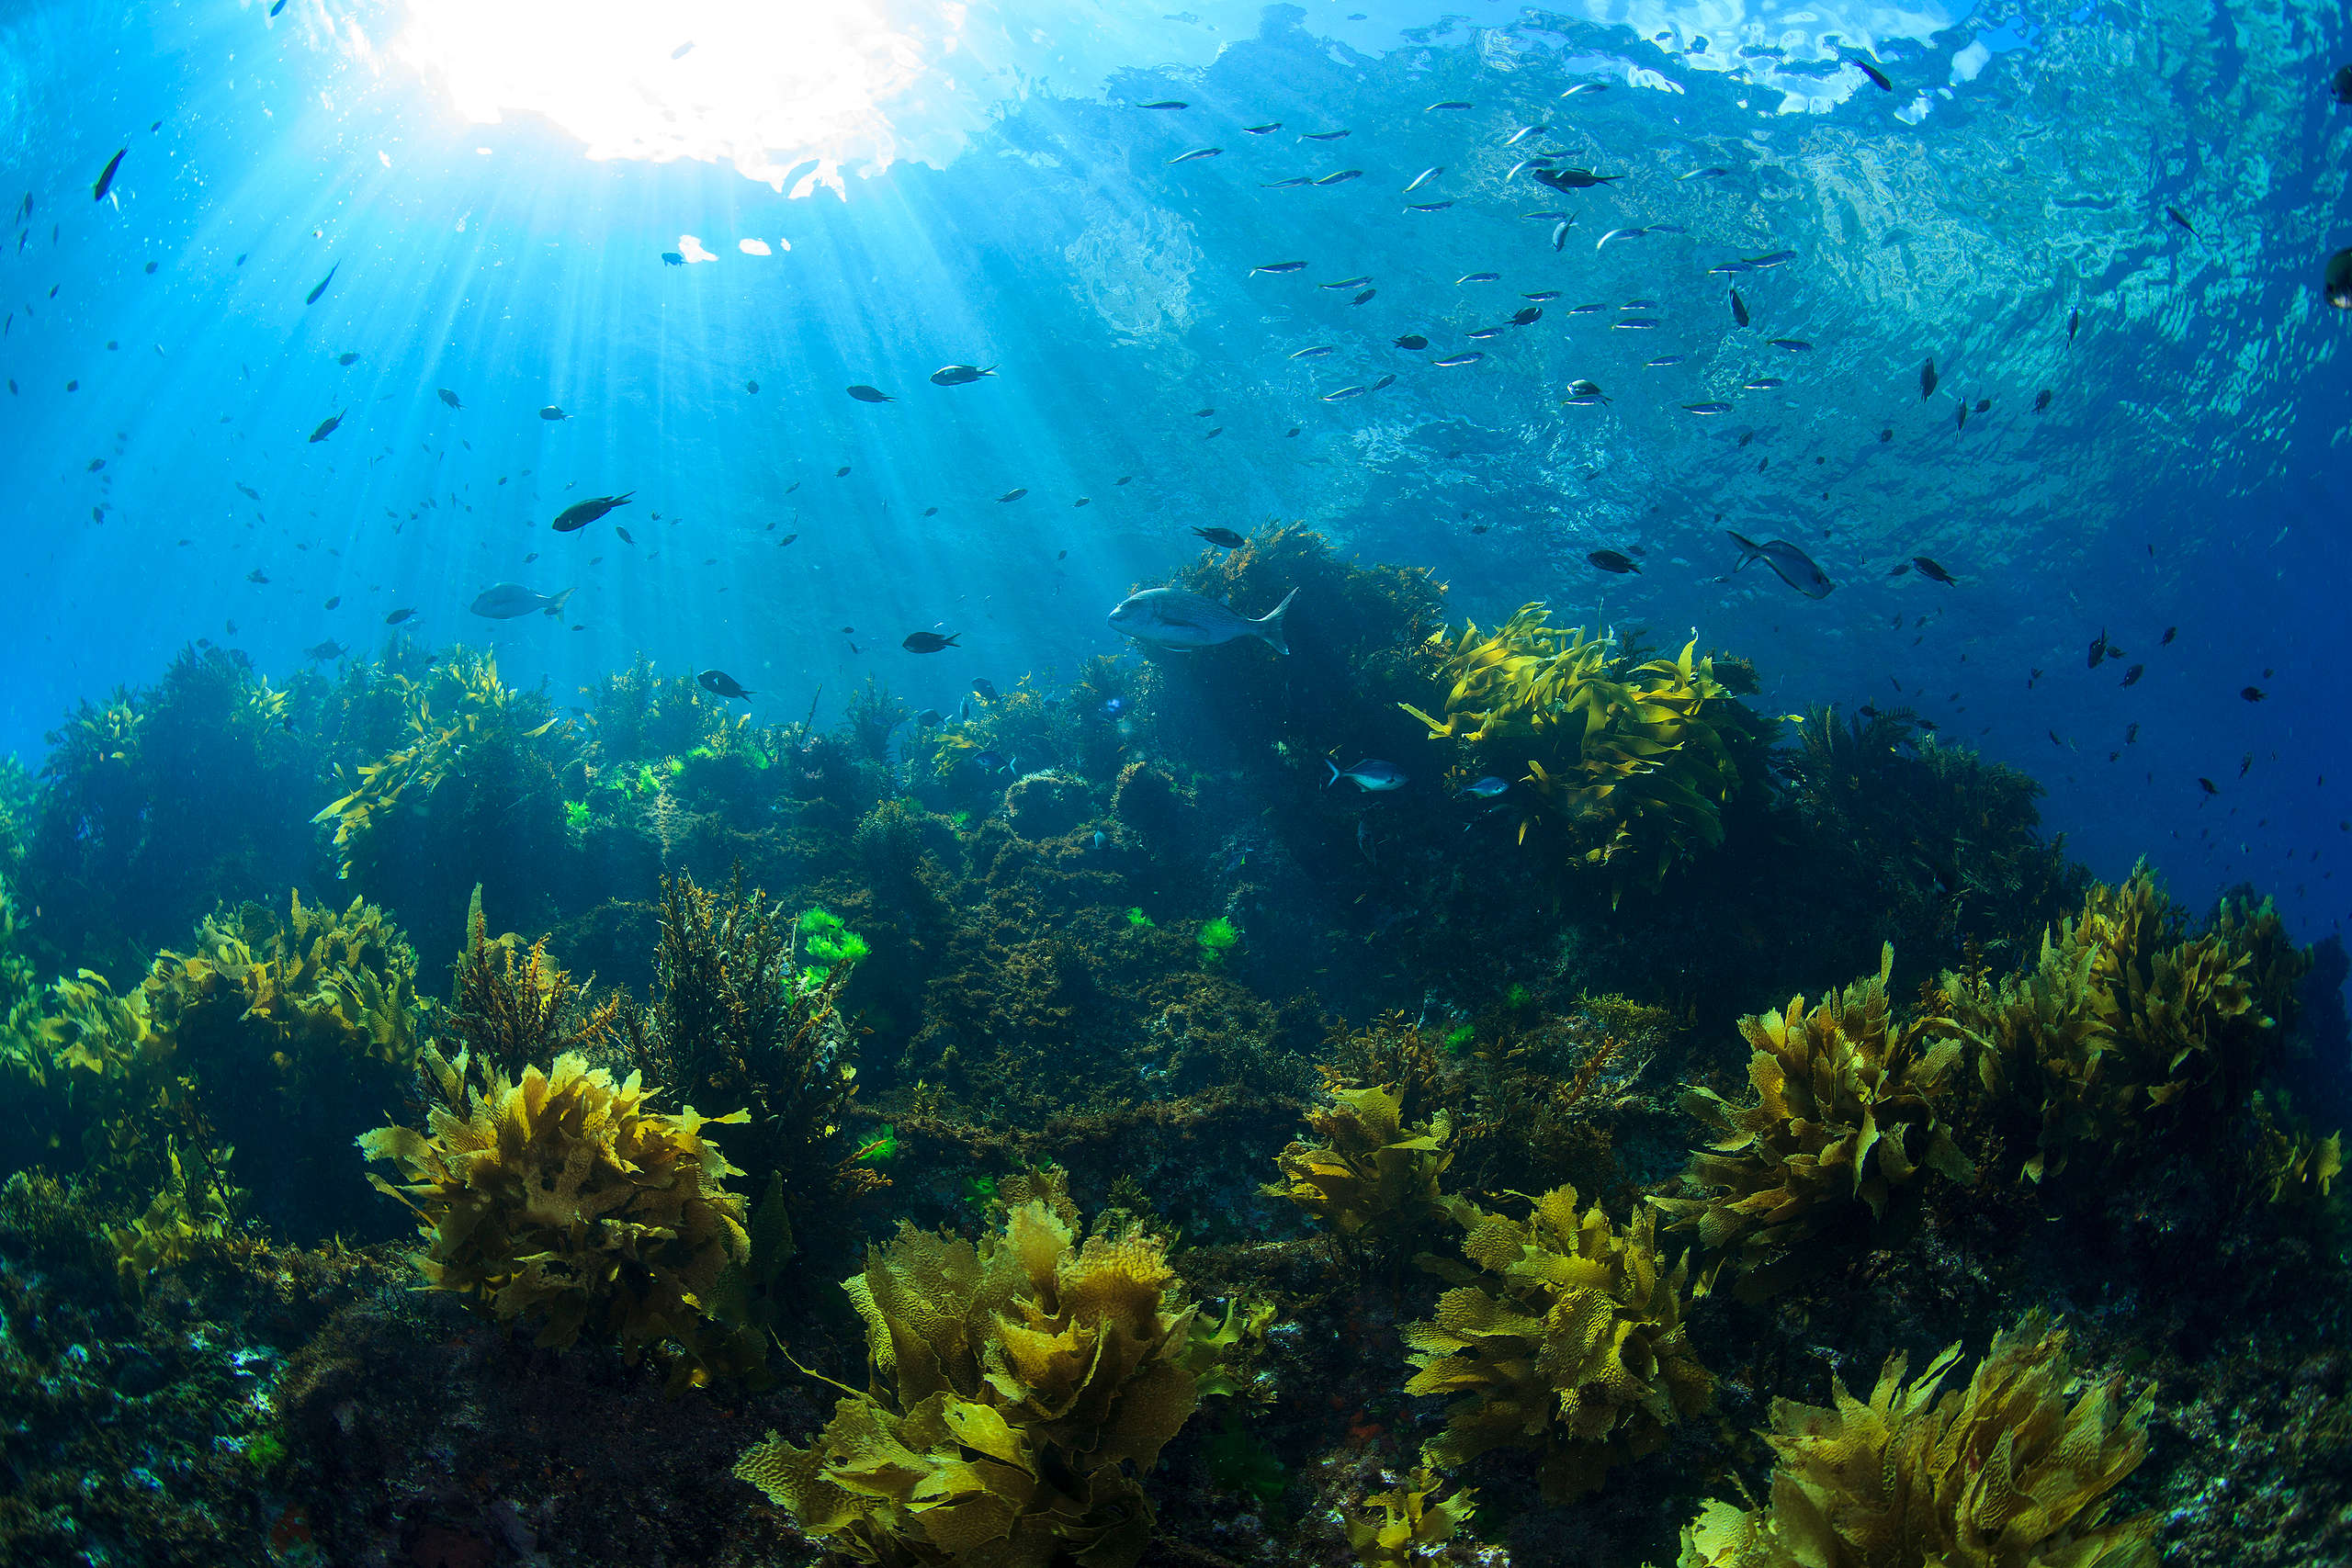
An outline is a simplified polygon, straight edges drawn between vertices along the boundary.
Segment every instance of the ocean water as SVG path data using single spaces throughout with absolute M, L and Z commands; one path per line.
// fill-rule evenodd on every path
M 1804 952 L 1814 906 L 1758 897 L 1707 931 L 1770 930 L 1766 962 L 1709 971 L 1712 953 L 1659 957 L 1674 899 L 1730 907 L 1685 865 L 1620 930 L 1595 883 L 1535 868 L 1408 728 L 1339 731 L 1331 661 L 1234 646 L 1175 652 L 1108 617 L 1131 594 L 1214 566 L 1228 531 L 1303 524 L 1340 562 L 1403 568 L 1444 589 L 1424 632 L 1544 602 L 1555 622 L 1752 662 L 1748 707 L 1801 750 L 1805 729 L 1883 711 L 1928 720 L 1903 749 L 1961 751 L 2022 773 L 2064 852 L 2102 883 L 2145 862 L 2194 927 L 2232 893 L 2272 899 L 2296 944 L 2341 937 L 2352 888 L 2352 309 L 2330 305 L 2329 259 L 2352 248 L 2352 45 L 2341 6 L 2139 0 L 2097 6 L 1188 0 L 1189 9 L 1038 0 L 0 0 L 0 751 L 40 777 L 78 705 L 155 685 L 183 650 L 231 650 L 280 690 L 476 648 L 582 747 L 560 784 L 584 802 L 599 690 L 638 659 L 732 699 L 780 769 L 880 687 L 937 722 L 904 721 L 860 764 L 846 817 L 758 806 L 685 857 L 574 833 L 555 871 L 481 830 L 417 833 L 388 867 L 347 872 L 327 841 L 351 776 L 269 774 L 284 827 L 269 850 L 221 850 L 200 823 L 184 852 L 88 863 L 46 884 L 36 854 L 9 893 L 29 981 L 87 966 L 126 992 L 178 935 L 54 910 L 136 908 L 160 859 L 193 869 L 157 905 L 375 901 L 419 938 L 417 992 L 448 995 L 467 886 L 491 887 L 490 929 L 650 995 L 659 876 L 723 884 L 730 854 L 796 907 L 828 900 L 871 922 L 880 979 L 842 992 L 903 1203 L 862 1190 L 831 1253 L 808 1242 L 827 1282 L 903 1218 L 975 1227 L 956 1186 L 1062 1159 L 1089 1211 L 1128 1201 L 1101 1149 L 1056 1143 L 1042 1062 L 959 1079 L 1041 934 L 1231 917 L 1255 968 L 1199 953 L 1286 1066 L 1237 1069 L 1140 1046 L 1143 1099 L 1225 1091 L 1311 1100 L 1318 1010 L 1342 1032 L 1388 1007 L 1471 1026 L 1536 983 L 1517 940 L 1564 922 L 1555 975 L 1690 1013 L 1713 1043 L 1674 1072 L 1727 1093 L 1746 1083 L 1733 1015 L 1865 970 L 1876 892 L 1820 897 L 1862 913 Z M 608 1486 L 639 1516 L 666 1481 L 467 1482 L 336 1457 L 324 1410 L 413 1388 L 411 1373 L 355 1374 L 357 1309 L 319 1286 L 316 1318 L 277 1330 L 235 1289 L 180 1287 L 303 1416 L 232 1483 L 155 1436 L 93 1457 L 52 1404 L 6 1450 L 41 1501 L 0 1520 L 23 1562 L 783 1562 L 812 1549 L 771 1523 L 610 1527 L 626 1553 L 549 1500 Z M 1826 1366 L 1860 1393 L 1890 1350 L 1987 1337 L 2032 1304 L 2091 1315 L 2100 1371 L 2157 1366 L 2167 1560 L 2342 1562 L 2352 1548 L 2341 1470 L 2271 1477 L 2315 1500 L 2235 1538 L 2211 1522 L 2225 1470 L 2181 1433 L 2268 1378 L 2343 1410 L 2340 1326 L 2280 1319 L 2278 1356 L 2222 1348 L 2220 1306 L 2165 1304 L 2155 1272 L 2202 1273 L 2204 1254 L 2147 1247 L 2131 1303 L 2018 1262 L 1800 1363 L 1834 1318 L 1782 1314 L 1730 1426 L 1766 1421 L 1766 1395 L 1826 1401 Z M 1333 1433 L 1266 1419 L 1263 1450 L 1200 1417 L 1160 1498 L 1156 1562 L 1346 1562 L 1335 1525 L 1409 1456 L 1404 1374 L 1301 1360 L 1271 1409 L 1343 1409 Z M 639 1389 L 609 1407 L 573 1355 L 526 1375 L 442 1368 L 456 1404 L 602 1429 L 641 1418 L 715 1478 L 678 1518 L 749 1516 L 759 1495 L 724 1476 L 737 1451 L 780 1424 L 804 1442 L 824 1416 L 819 1393 L 733 1407 L 692 1440 L 678 1405 Z M 255 1246 L 304 1249 L 345 1235 L 379 1249 L 368 1290 L 408 1303 L 404 1217 L 334 1161 L 380 1119 L 421 1114 L 371 1080 L 320 1112 L 319 1150 L 246 1179 Z M 1484 1549 L 1530 1563 L 1668 1560 L 1694 1499 L 1758 1478 L 1757 1450 L 1672 1450 L 1674 1505 L 1581 1514 L 1488 1473 Z M 870 874 L 848 829 L 881 802 L 915 799 L 968 862 L 933 908 L 858 902 Z M 1161 1201 L 1190 1235 L 1297 1240 L 1298 1225 L 1214 1217 L 1214 1167 L 1268 1179 L 1295 1116 L 1203 1135 L 1200 1190 Z M 1117 871 L 1112 790 L 1131 764 L 1219 818 L 1197 848 Z M 1004 790 L 1054 771 L 1085 799 L 1049 834 L 1068 878 L 1002 903 Z M 1100 721 L 957 775 L 933 750 L 1024 682 Z M 1281 1278 L 1313 1333 L 1393 1335 L 1426 1307 L 1387 1274 Z M 2341 967 L 2303 998 L 2290 1089 L 2261 1102 L 2314 1115 L 2341 1102 Z M 1611 1210 L 1665 1191 L 1690 1139 L 1656 1082 L 1654 1120 L 1618 1126 Z M 1201 1024 L 1201 1000 L 1100 964 L 1054 1004 L 1087 1019 L 1150 998 L 1154 1041 Z M 137 1382 L 119 1346 L 163 1331 L 144 1273 L 74 1342 L 111 1346 L 89 1375 L 120 1397 Z M 1332 792 L 1297 734 L 1260 724 L 1264 704 L 1317 714 L 1313 741 L 1344 767 L 1392 761 L 1395 793 Z M 2335 1213 L 2272 1265 L 2294 1291 L 2341 1292 Z M 1491 929 L 1450 903 L 1464 952 L 1443 961 L 1427 927 L 1449 879 L 1493 877 Z M 141 1465 L 190 1497 L 166 1542 L 122 1497 Z M 72 1141 L 0 1142 L 10 1169 L 97 1180 Z M 1347 608 L 1303 596 L 1291 624 L 1371 669 Z M 856 1325 L 831 1303 L 779 1318 L 775 1342 L 853 1347 Z M 1732 535 L 1781 543 L 1833 585 L 1816 597 L 1743 553 Z M 1216 1497 L 1256 1496 L 1261 1535 L 1219 1535 Z M 79 1504 L 56 1488 L 67 1459 L 113 1468 Z M 368 1308 L 485 1332 L 447 1301 Z M 1213 1292 L 1252 1301 L 1250 1269 L 1220 1255 Z M 145 1190 L 87 1190 L 114 1224 Z M 237 1454 L 261 1416 L 214 1417 Z M 499 585 L 548 603 L 498 618 Z M 172 818 L 172 779 L 130 809 Z

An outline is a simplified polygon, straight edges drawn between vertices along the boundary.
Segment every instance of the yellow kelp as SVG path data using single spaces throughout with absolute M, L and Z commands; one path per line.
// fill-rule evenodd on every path
M 1346 1241 L 1376 1244 L 1410 1234 L 1442 1215 L 1439 1180 L 1451 1160 L 1449 1118 L 1441 1111 L 1430 1123 L 1403 1124 L 1400 1098 L 1392 1088 L 1331 1089 L 1328 1104 L 1306 1112 L 1308 1122 L 1323 1141 L 1316 1145 L 1295 1140 L 1275 1157 L 1283 1179 L 1262 1187 L 1265 1195 L 1284 1198 L 1329 1225 Z
M 1611 637 L 1549 625 L 1544 605 L 1533 602 L 1489 633 L 1470 623 L 1451 643 L 1442 630 L 1428 644 L 1439 656 L 1434 677 L 1447 688 L 1441 718 L 1409 704 L 1399 705 L 1428 727 L 1431 739 L 1455 742 L 1452 776 L 1463 784 L 1490 772 L 1525 787 L 1536 805 L 1520 818 L 1520 841 L 1546 821 L 1565 833 L 1570 860 L 1658 881 L 1672 865 L 1722 841 L 1721 807 L 1738 788 L 1739 773 L 1723 732 L 1738 707 L 1709 656 L 1697 656 L 1695 637 L 1677 657 L 1634 663 Z
M 1828 1409 L 1776 1398 L 1766 1437 L 1777 1458 L 1768 1506 L 1749 1510 L 1714 1501 L 1685 1529 L 1681 1568 L 2156 1568 L 2154 1516 L 2104 1523 L 2109 1495 L 2144 1459 L 2153 1389 L 2126 1404 L 2116 1379 L 2093 1382 L 2078 1377 L 2065 1348 L 2066 1335 L 2037 1309 L 1996 1339 L 1963 1390 L 1936 1395 L 1961 1352 L 1954 1344 L 1906 1385 L 1905 1356 L 1891 1356 L 1866 1404 L 1834 1382 Z
M 370 1183 L 412 1209 L 427 1248 L 412 1259 L 433 1287 L 466 1294 L 501 1321 L 536 1320 L 540 1346 L 564 1349 L 590 1329 L 618 1343 L 632 1359 L 665 1337 L 686 1348 L 685 1381 L 692 1381 L 707 1301 L 727 1266 L 748 1258 L 743 1201 L 723 1185 L 735 1171 L 700 1129 L 749 1120 L 745 1113 L 704 1118 L 689 1107 L 673 1116 L 648 1108 L 653 1093 L 635 1072 L 621 1085 L 575 1054 L 563 1055 L 547 1073 L 533 1064 L 514 1081 L 494 1068 L 472 1069 L 464 1051 L 449 1061 L 428 1044 L 421 1054 L 420 1077 L 431 1099 L 425 1132 L 395 1125 L 365 1134 L 356 1141 L 367 1159 L 392 1161 L 406 1179 L 400 1187 L 371 1172 Z
M 1423 1447 L 1427 1462 L 1445 1470 L 1501 1446 L 1533 1451 L 1546 1504 L 1560 1504 L 1600 1486 L 1609 1466 L 1650 1453 L 1664 1444 L 1670 1425 L 1712 1404 L 1713 1379 L 1692 1351 L 1684 1322 L 1688 1260 L 1666 1269 L 1656 1244 L 1654 1213 L 1641 1209 L 1628 1227 L 1614 1226 L 1597 1202 L 1579 1212 L 1577 1190 L 1564 1185 L 1533 1200 L 1530 1218 L 1519 1222 L 1456 1198 L 1448 1210 L 1465 1233 L 1462 1249 L 1475 1268 L 1427 1258 L 1423 1265 L 1455 1285 L 1440 1298 L 1435 1319 L 1403 1330 L 1416 1369 L 1406 1393 L 1455 1395 L 1444 1431 Z
M 1965 1184 L 1974 1179 L 1974 1166 L 1953 1142 L 1947 1125 L 1962 1048 L 1955 1039 L 1934 1040 L 1935 1021 L 1895 1022 L 1885 989 L 1894 959 L 1891 944 L 1883 948 L 1881 970 L 1808 1007 L 1800 994 L 1782 1010 L 1740 1019 L 1739 1027 L 1751 1049 L 1748 1075 L 1756 1099 L 1736 1105 L 1704 1089 L 1691 1089 L 1681 1103 L 1716 1135 L 1708 1149 L 1694 1154 L 1687 1178 L 1691 1186 L 1719 1190 L 1705 1198 L 1653 1200 L 1679 1230 L 1694 1230 L 1702 1247 L 1729 1254 L 1742 1272 L 1739 1294 L 1748 1299 L 1766 1293 L 1808 1259 L 1791 1251 L 1832 1223 L 1862 1208 L 1880 1220 L 1924 1168 Z
M 733 1473 L 759 1487 L 814 1541 L 855 1562 L 884 1564 L 987 1563 L 989 1568 L 1044 1568 L 1059 1562 L 1126 1568 L 1142 1555 L 1155 1519 L 1138 1482 L 1199 1403 L 1190 1350 L 1194 1314 L 1157 1237 L 1133 1228 L 1095 1234 L 1079 1245 L 1074 1209 L 1051 1179 L 1007 1187 L 1040 1194 L 1012 1202 L 1000 1230 L 974 1243 L 903 1225 L 888 1247 L 868 1248 L 865 1271 L 843 1283 L 867 1327 L 870 1391 L 844 1396 L 819 1438 L 805 1449 L 771 1438 L 744 1455 Z

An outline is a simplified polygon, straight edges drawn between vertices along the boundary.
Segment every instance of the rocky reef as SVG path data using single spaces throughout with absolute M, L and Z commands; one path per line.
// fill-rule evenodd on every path
M 406 640 L 277 685 L 232 651 L 189 649 L 155 684 L 66 715 L 38 768 L 0 760 L 0 1552 L 11 1563 L 341 1563 L 1408 1564 L 2299 1565 L 2352 1558 L 2352 1345 L 2339 1128 L 2352 1103 L 2340 946 L 2302 947 L 2256 893 L 2186 910 L 2145 871 L 2104 886 L 2041 833 L 2033 785 L 1896 712 L 1760 714 L 1739 652 L 1564 625 L 1532 604 L 1492 627 L 1449 620 L 1445 587 L 1411 567 L 1352 562 L 1296 524 L 1202 556 L 1182 585 L 1259 611 L 1295 589 L 1287 658 L 1255 639 L 987 686 L 952 718 L 869 682 L 831 724 L 759 725 L 642 660 L 563 709 L 476 651 Z M 1366 758 L 1407 784 L 1360 789 Z

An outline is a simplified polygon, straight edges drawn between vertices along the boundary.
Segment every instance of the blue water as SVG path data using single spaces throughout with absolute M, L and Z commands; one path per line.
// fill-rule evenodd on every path
M 1531 599 L 1753 656 L 1770 711 L 1900 702 L 2047 784 L 2046 822 L 2104 877 L 2147 855 L 2190 907 L 2241 881 L 2276 894 L 2301 939 L 2342 929 L 2346 805 L 2346 332 L 2317 288 L 2325 256 L 2352 241 L 2352 112 L 2328 101 L 2326 73 L 2352 49 L 2337 9 L 2174 4 L 1978 14 L 1634 6 L 1598 19 L 1506 8 L 1221 6 L 1173 18 L 1048 6 L 969 12 L 953 52 L 936 7 L 887 7 L 915 67 L 881 99 L 757 134 L 593 151 L 599 114 L 639 92 L 657 126 L 750 113 L 726 97 L 769 56 L 728 42 L 745 7 L 677 7 L 680 43 L 605 64 L 637 88 L 511 86 L 493 124 L 452 88 L 595 33 L 549 7 L 533 46 L 420 62 L 400 47 L 438 6 L 212 5 L 129 9 L 18 1 L 0 19 L 0 147 L 32 210 L 6 234 L 0 511 L 9 613 L 0 618 L 0 747 L 33 761 L 60 715 L 209 637 L 282 677 L 322 643 L 368 653 L 403 606 L 424 639 L 492 641 L 509 678 L 567 694 L 642 650 L 667 670 L 725 668 L 752 690 L 762 722 L 830 717 L 869 674 L 925 706 L 1121 648 L 1103 614 L 1196 553 L 1191 527 L 1303 517 L 1355 556 L 1426 566 L 1483 623 Z M 1566 197 L 1506 176 L 1510 130 L 1537 118 L 1572 162 L 1623 179 Z M 1839 585 L 1817 603 L 1736 561 L 1723 528 L 1801 543 Z M 561 617 L 483 622 L 466 606 L 495 581 L 575 592 Z M 548 529 L 572 501 L 631 491 L 634 503 L 578 535 Z M 789 29 L 886 8 L 819 6 L 768 17 Z M 1549 288 L 1540 322 L 1466 340 Z M 1958 585 L 1888 574 L 1917 553 L 1940 560 Z M 1726 280 L 1709 266 L 1782 249 L 1792 260 Z M 928 660 L 898 646 L 920 628 L 961 637 Z M 1639 576 L 1604 576 L 1586 556 L 1638 550 Z M 929 384 L 951 362 L 996 368 L 977 385 Z M 1837 62 L 1874 49 L 1892 93 Z M 1347 168 L 1362 176 L 1329 187 L 1265 186 Z M 1580 377 L 1612 400 L 1564 407 Z M 1595 243 L 1613 227 L 1687 230 Z M 107 200 L 90 183 L 127 146 Z M 2123 653 L 2086 667 L 2102 629 Z

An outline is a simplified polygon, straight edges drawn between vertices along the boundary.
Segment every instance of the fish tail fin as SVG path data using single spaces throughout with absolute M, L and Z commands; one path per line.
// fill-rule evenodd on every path
M 1341 774 L 1335 762 L 1327 758 L 1326 762 L 1331 775 L 1324 787 L 1328 788 L 1338 782 Z
M 569 599 L 577 588 L 568 587 L 556 595 L 543 613 L 550 617 L 560 617 Z
M 1298 589 L 1293 588 L 1274 609 L 1265 616 L 1251 623 L 1256 634 L 1273 647 L 1278 653 L 1286 657 L 1290 653 L 1283 619 L 1295 597 Z
M 997 365 L 982 368 L 978 373 L 982 376 L 995 376 L 997 369 Z
M 944 646 L 951 647 L 959 646 L 960 633 L 950 635 L 944 639 Z
M 1758 559 L 1762 558 L 1762 550 L 1755 542 L 1734 531 L 1725 530 L 1727 535 L 1741 550 L 1741 558 L 1734 570 L 1737 570 Z

